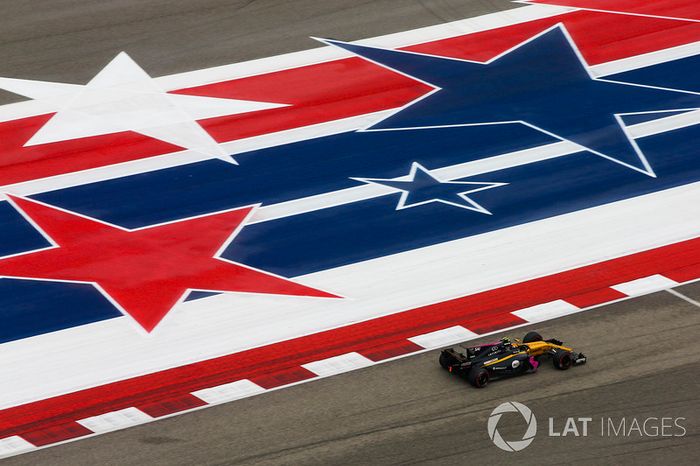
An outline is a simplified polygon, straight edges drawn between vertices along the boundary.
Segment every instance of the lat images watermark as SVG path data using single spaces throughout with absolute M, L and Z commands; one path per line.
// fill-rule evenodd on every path
M 511 452 L 519 451 L 525 449 L 533 441 L 537 431 L 537 421 L 531 410 L 523 404 L 518 402 L 505 402 L 496 407 L 492 412 L 488 420 L 487 427 L 488 432 L 491 439 L 497 447 L 503 450 Z M 519 412 L 523 417 L 527 424 L 527 429 L 521 440 L 515 441 L 505 441 L 497 430 L 497 426 L 503 414 L 509 412 Z
M 684 437 L 687 433 L 686 422 L 687 418 L 683 417 L 654 416 L 644 417 L 567 417 L 563 418 L 547 417 L 547 437 L 587 437 L 594 436 L 617 438 L 668 437 Z M 516 452 L 527 448 L 533 441 L 537 434 L 537 420 L 531 409 L 522 403 L 513 401 L 501 403 L 491 412 L 487 424 L 487 430 L 490 438 L 496 447 L 509 452 Z M 513 440 L 505 440 L 498 430 L 498 425 L 504 413 L 520 413 L 527 426 L 522 438 Z

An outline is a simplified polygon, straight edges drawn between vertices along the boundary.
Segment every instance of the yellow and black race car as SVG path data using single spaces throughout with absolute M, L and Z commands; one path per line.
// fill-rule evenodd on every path
M 466 351 L 462 352 L 453 348 L 441 351 L 439 361 L 441 366 L 450 372 L 465 377 L 474 387 L 481 388 L 486 386 L 491 379 L 519 375 L 536 371 L 543 357 L 551 357 L 555 367 L 561 370 L 569 369 L 573 365 L 578 365 L 586 363 L 586 356 L 581 353 L 574 352 L 572 348 L 564 346 L 561 341 L 554 339 L 543 340 L 538 332 L 529 332 L 524 336 L 523 340 L 504 338 L 496 342 L 470 347 L 461 347 Z

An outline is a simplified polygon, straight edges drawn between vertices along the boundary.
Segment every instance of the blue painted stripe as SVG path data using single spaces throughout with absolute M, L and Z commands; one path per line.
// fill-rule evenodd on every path
M 395 177 L 404 174 L 405 166 L 415 159 L 420 159 L 433 166 L 445 166 L 553 142 L 551 138 L 527 127 L 513 124 L 506 127 L 490 126 L 429 131 L 346 133 L 237 155 L 238 167 L 218 161 L 210 161 L 112 180 L 39 195 L 37 199 L 130 228 L 261 202 L 266 205 L 347 188 L 358 184 L 349 177 L 375 176 L 380 177 Z
M 257 224 L 247 226 L 225 252 L 224 257 L 285 276 L 296 276 L 524 223 L 681 185 L 700 180 L 700 151 L 696 142 L 700 137 L 700 127 L 695 126 L 647 138 L 639 141 L 660 178 L 654 179 L 611 163 L 594 155 L 582 153 L 491 173 L 472 179 L 505 182 L 511 185 L 478 193 L 473 196 L 495 215 L 489 216 L 435 203 L 395 212 L 398 195 L 392 195 Z M 68 289 L 70 285 L 32 282 L 32 290 L 26 289 L 23 281 L 5 279 L 1 295 L 15 297 L 0 308 L 0 316 L 5 324 L 0 334 L 2 342 L 116 316 L 96 291 Z M 29 306 L 33 318 L 26 318 L 17 306 Z M 105 213 L 110 214 L 120 207 L 105 204 Z M 398 171 L 406 173 L 408 165 Z M 54 294 L 62 287 L 64 293 Z M 23 222 L 15 215 L 15 222 Z
M 219 161 L 210 161 L 146 173 L 39 195 L 38 199 L 130 228 L 261 202 L 266 205 L 347 188 L 354 185 L 350 177 L 392 178 L 404 174 L 404 167 L 414 160 L 419 160 L 432 167 L 446 166 L 547 144 L 555 140 L 520 124 L 449 129 L 376 133 L 347 133 L 236 155 L 241 166 L 232 166 Z M 615 75 L 608 78 L 643 84 L 675 86 L 693 91 L 699 85 L 693 82 L 700 66 L 699 56 Z M 658 118 L 654 115 L 625 116 L 625 121 L 631 124 Z M 0 254 L 6 254 L 2 243 L 0 247 Z
M 493 212 L 493 217 L 435 203 L 396 212 L 397 194 L 245 227 L 223 256 L 285 276 L 296 276 L 567 213 L 700 180 L 700 127 L 690 127 L 638 140 L 658 175 L 658 179 L 650 178 L 587 153 L 582 153 L 478 176 L 473 181 L 507 182 L 511 185 L 477 193 L 473 198 Z M 407 174 L 410 163 L 417 160 L 430 169 L 455 164 L 550 142 L 549 138 L 520 125 L 381 133 L 347 133 L 239 155 L 240 167 L 233 167 L 212 161 L 37 195 L 40 200 L 132 228 L 261 201 L 268 204 L 357 185 L 349 176 L 385 178 Z M 0 343 L 115 317 L 121 315 L 93 287 L 85 285 L 4 279 L 0 281 Z M 5 255 L 47 246 L 46 240 L 6 203 L 0 203 L 0 254 Z M 636 80 L 661 79 L 666 65 L 635 71 Z M 673 73 L 683 74 L 685 69 L 697 69 L 698 61 L 673 62 Z M 690 78 L 687 72 L 683 78 L 672 76 L 678 86 Z
M 249 226 L 243 230 L 232 246 L 225 252 L 225 257 L 286 276 L 300 275 L 521 224 L 686 184 L 700 180 L 700 125 L 639 140 L 640 144 L 658 175 L 656 179 L 635 172 L 585 152 L 468 178 L 461 181 L 489 181 L 511 183 L 507 186 L 476 193 L 472 197 L 494 214 L 490 216 L 435 203 L 394 212 L 399 195 L 393 194 L 374 199 Z
M 26 280 L 0 279 L 0 336 L 0 343 L 16 340 L 121 316 L 120 312 L 91 285 L 62 283 Z
M 700 82 L 697 78 L 698 72 L 700 68 L 700 56 L 692 56 L 686 58 L 634 70 L 605 77 L 605 79 L 674 89 L 684 90 L 692 92 L 700 92 Z M 675 114 L 673 111 L 668 113 L 656 115 L 641 115 L 627 116 L 623 117 L 625 124 L 631 125 Z
M 700 82 L 698 79 L 698 69 L 700 69 L 700 55 L 695 55 L 689 57 L 629 71 L 608 76 L 603 79 L 605 79 L 661 87 L 696 92 L 700 92 Z

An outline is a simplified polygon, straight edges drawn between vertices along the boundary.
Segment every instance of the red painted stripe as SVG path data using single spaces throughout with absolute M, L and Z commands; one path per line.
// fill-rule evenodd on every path
M 412 353 L 423 350 L 424 348 L 408 340 L 400 340 L 391 342 L 363 350 L 358 352 L 362 355 L 371 360 L 376 362 L 398 356 Z
M 318 377 L 316 374 L 300 366 L 283 370 L 251 378 L 250 381 L 266 389 L 274 388 Z
M 700 7 L 697 0 L 656 0 L 652 1 L 628 0 L 535 0 L 531 3 L 536 3 L 554 5 L 605 10 L 626 13 L 653 15 L 700 20 Z
M 160 417 L 206 405 L 207 403 L 191 394 L 185 394 L 185 395 L 149 403 L 137 405 L 136 408 L 153 417 Z
M 26 432 L 21 436 L 26 440 L 38 447 L 52 444 L 92 434 L 93 432 L 85 427 L 75 422 L 70 422 L 61 424 L 48 426 L 40 430 Z
M 184 396 L 193 391 L 246 378 L 261 381 L 267 375 L 288 371 L 310 362 L 354 351 L 362 353 L 418 335 L 457 325 L 464 325 L 471 330 L 499 329 L 522 321 L 513 318 L 510 312 L 538 304 L 594 292 L 621 283 L 655 274 L 662 274 L 673 278 L 675 271 L 681 269 L 688 278 L 690 269 L 699 273 L 691 279 L 700 278 L 700 238 L 686 241 L 468 296 L 430 305 L 367 321 L 246 351 L 88 389 L 0 411 L 0 438 L 48 428 L 54 425 L 132 406 L 142 406 L 158 400 Z
M 412 100 L 426 91 L 426 86 L 359 59 L 353 58 L 308 66 L 178 91 L 187 94 L 286 103 L 293 106 L 202 121 L 203 126 L 219 141 L 231 141 L 397 107 Z M 565 23 L 589 64 L 597 64 L 700 40 L 700 24 L 660 19 L 580 11 L 563 15 L 409 47 L 410 50 L 482 61 L 492 58 L 557 22 Z M 24 148 L 24 144 L 50 116 L 45 115 L 0 123 L 0 185 L 4 185 L 159 155 L 177 150 L 174 146 L 128 132 Z
M 700 264 L 693 264 L 686 266 L 682 267 L 666 272 L 665 275 L 669 278 L 680 283 L 685 282 L 692 281 L 700 278 Z
M 524 320 L 512 314 L 511 312 L 531 305 L 521 305 L 507 306 L 499 308 L 497 303 L 493 303 L 493 309 L 488 308 L 482 308 L 474 306 L 474 311 L 468 313 L 467 318 L 456 323 L 477 333 L 489 333 L 504 328 L 524 324 Z M 463 303 L 457 303 L 458 307 L 463 305 Z
M 151 157 L 180 150 L 175 146 L 133 133 L 121 133 L 42 145 L 25 148 L 21 146 L 48 120 L 51 115 L 43 115 L 0 123 L 0 185 L 9 184 L 134 160 Z
M 585 11 L 571 13 L 509 26 L 501 28 L 410 47 L 409 50 L 481 61 L 485 61 L 503 52 L 551 26 L 558 23 L 564 24 L 588 64 L 595 65 L 694 42 L 700 39 L 700 24 L 684 22 L 668 19 L 629 16 Z
M 605 288 L 568 297 L 564 300 L 580 308 L 584 308 L 620 299 L 627 297 L 627 295 L 612 288 Z

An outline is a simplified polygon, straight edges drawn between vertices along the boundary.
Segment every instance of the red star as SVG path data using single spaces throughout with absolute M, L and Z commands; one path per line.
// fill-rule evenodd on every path
M 0 276 L 55 281 L 86 282 L 92 283 L 119 308 L 150 332 L 178 302 L 185 298 L 189 290 L 256 293 L 319 297 L 338 297 L 331 294 L 295 283 L 286 279 L 217 257 L 242 227 L 254 207 L 246 207 L 134 230 L 128 230 L 25 198 L 8 196 L 15 207 L 53 242 L 55 246 L 10 257 L 0 260 Z

